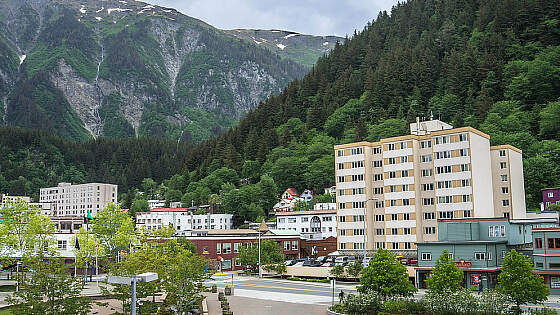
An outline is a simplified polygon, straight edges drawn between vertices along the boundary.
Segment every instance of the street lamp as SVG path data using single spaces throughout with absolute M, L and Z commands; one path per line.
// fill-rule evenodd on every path
M 365 203 L 364 212 L 364 231 L 363 235 L 364 239 L 364 246 L 363 259 L 362 263 L 365 262 L 366 256 L 367 256 L 366 241 L 367 241 L 366 238 L 367 230 L 366 226 L 367 208 L 367 202 L 370 201 L 377 201 L 380 199 L 376 198 L 369 198 L 371 199 L 366 199 Z
M 136 282 L 150 282 L 154 281 L 158 279 L 158 273 L 147 272 L 142 274 L 135 275 L 131 277 L 111 276 L 108 277 L 108 282 L 115 284 L 124 284 L 131 285 L 131 315 L 136 315 L 136 303 L 137 305 L 136 296 Z
M 268 231 L 268 227 L 264 219 L 263 219 L 259 227 L 258 232 L 258 250 L 259 248 L 258 257 L 258 266 L 259 278 L 262 278 L 262 274 L 261 265 L 262 267 L 261 258 L 261 236 L 264 232 Z

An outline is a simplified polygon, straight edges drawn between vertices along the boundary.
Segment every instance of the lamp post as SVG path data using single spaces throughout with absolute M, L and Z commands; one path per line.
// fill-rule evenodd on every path
M 258 251 L 259 249 L 258 256 L 258 266 L 259 278 L 262 278 L 262 273 L 261 268 L 262 264 L 261 259 L 261 237 L 262 233 L 268 231 L 268 228 L 264 219 L 263 219 L 259 227 L 258 232 Z
M 136 308 L 136 303 L 137 305 L 136 296 L 136 282 L 149 282 L 154 281 L 158 279 L 158 274 L 150 272 L 146 273 L 135 275 L 131 277 L 111 276 L 108 277 L 108 282 L 115 284 L 124 284 L 131 285 L 131 315 L 137 315 Z
M 366 199 L 364 210 L 364 232 L 363 234 L 364 238 L 364 242 L 363 261 L 361 262 L 365 262 L 365 261 L 367 254 L 366 244 L 367 240 L 367 229 L 366 225 L 367 209 L 367 202 L 370 201 L 377 201 L 380 199 L 376 198 L 369 198 L 371 199 Z

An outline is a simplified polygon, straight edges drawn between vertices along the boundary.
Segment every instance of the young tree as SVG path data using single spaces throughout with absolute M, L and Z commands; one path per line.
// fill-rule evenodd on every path
M 533 273 L 533 266 L 528 257 L 512 249 L 504 258 L 502 271 L 498 276 L 498 281 L 497 290 L 507 295 L 510 301 L 514 302 L 517 308 L 524 303 L 537 303 L 545 301 L 550 293 L 544 281 L 542 276 Z
M 437 260 L 435 266 L 432 271 L 431 277 L 426 280 L 429 290 L 434 292 L 443 294 L 458 291 L 462 289 L 463 272 L 455 266 L 455 262 L 451 259 L 448 251 L 444 250 L 441 256 Z
M 354 278 L 358 278 L 363 269 L 363 265 L 359 262 L 358 261 L 354 261 L 354 262 L 348 265 L 347 269 L 348 275 Z
M 261 252 L 261 265 L 268 270 L 282 271 L 282 268 L 275 265 L 284 264 L 284 255 L 280 246 L 276 241 L 270 240 L 265 240 L 260 242 L 262 247 Z M 246 265 L 257 266 L 258 264 L 259 253 L 258 242 L 252 245 L 254 246 L 244 247 L 240 247 L 239 260 L 242 265 Z
M 345 269 L 343 265 L 338 264 L 334 266 L 333 266 L 329 272 L 332 275 L 336 278 L 340 278 L 344 275 L 345 271 Z
M 15 305 L 10 308 L 10 312 L 15 315 L 41 315 L 70 314 L 85 315 L 89 313 L 91 308 L 91 301 L 89 297 L 81 297 L 81 287 L 79 282 L 71 278 L 67 271 L 64 261 L 59 259 L 51 258 L 50 260 L 38 262 L 32 265 L 35 272 L 24 282 L 25 286 L 25 290 L 20 290 L 7 298 L 8 303 Z
M 119 206 L 112 203 L 110 203 L 107 207 L 99 212 L 93 222 L 91 230 L 97 239 L 99 244 L 106 250 L 106 254 L 116 257 L 118 250 L 124 250 L 128 251 L 132 243 L 136 242 L 136 235 L 132 219 L 131 217 L 122 211 Z
M 375 292 L 385 300 L 392 297 L 407 297 L 412 295 L 417 290 L 409 280 L 406 267 L 399 262 L 393 253 L 388 250 L 383 249 L 379 249 L 370 262 L 368 267 L 363 270 L 360 280 L 361 285 L 357 288 L 359 292 Z
M 135 199 L 130 207 L 129 212 L 128 212 L 131 217 L 135 218 L 137 213 L 140 212 L 146 212 L 150 211 L 150 207 L 147 201 L 143 199 Z
M 102 257 L 104 256 L 104 247 L 97 243 L 97 249 L 96 246 L 95 235 L 82 227 L 75 236 L 72 241 L 71 245 L 76 256 L 76 268 L 82 268 L 95 265 L 96 255 Z M 75 247 L 76 241 L 77 240 L 79 245 L 79 249 Z

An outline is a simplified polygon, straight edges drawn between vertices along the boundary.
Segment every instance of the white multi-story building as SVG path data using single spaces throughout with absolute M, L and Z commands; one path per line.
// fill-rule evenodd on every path
M 382 139 L 378 142 L 360 142 L 335 146 L 335 171 L 337 191 L 338 233 L 338 250 L 360 253 L 365 248 L 370 251 L 381 248 L 404 252 L 417 249 L 415 243 L 437 240 L 437 219 L 506 217 L 514 219 L 526 218 L 522 157 L 522 151 L 509 145 L 490 146 L 490 136 L 470 127 L 456 128 L 438 120 L 420 122 L 410 124 L 411 135 Z
M 50 208 L 50 213 L 44 213 L 51 216 L 85 216 L 89 213 L 94 217 L 100 209 L 106 208 L 109 203 L 117 203 L 118 185 L 99 183 L 92 183 L 73 185 L 70 183 L 59 183 L 57 187 L 43 188 L 40 189 L 39 203 L 49 205 L 44 207 L 44 209 Z
M 187 208 L 156 208 L 148 212 L 141 212 L 136 214 L 136 222 L 137 226 L 143 226 L 149 230 L 155 230 L 160 229 L 165 226 L 175 227 L 177 235 L 183 235 L 190 236 L 194 230 L 208 230 L 212 229 L 223 230 L 231 229 L 233 224 L 233 214 L 207 214 L 195 215 Z
M 283 212 L 279 212 L 275 214 L 277 218 L 277 230 L 290 230 L 299 232 L 302 237 L 308 239 L 324 239 L 330 237 L 337 237 L 336 226 L 337 226 L 336 219 L 336 209 L 330 210 L 315 210 L 303 211 Z
M 29 204 L 30 202 L 31 204 L 31 197 L 23 196 L 13 196 L 6 194 L 2 194 L 0 208 L 10 202 L 14 202 L 18 200 L 19 199 Z

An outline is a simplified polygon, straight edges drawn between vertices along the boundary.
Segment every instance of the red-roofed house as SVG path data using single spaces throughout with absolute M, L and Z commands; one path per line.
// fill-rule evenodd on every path
M 296 189 L 292 188 L 287 188 L 283 194 L 281 195 L 281 199 L 294 199 L 299 197 L 299 194 Z

